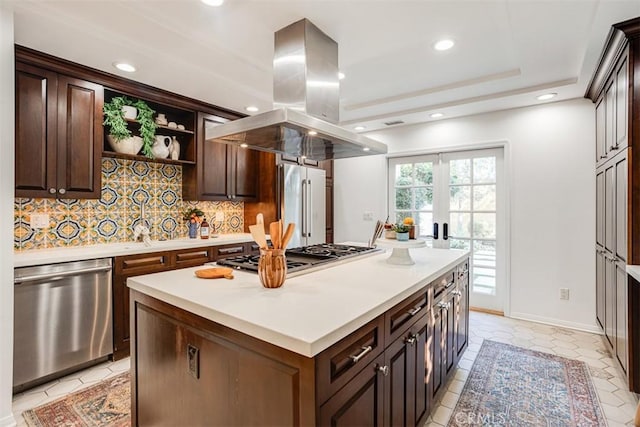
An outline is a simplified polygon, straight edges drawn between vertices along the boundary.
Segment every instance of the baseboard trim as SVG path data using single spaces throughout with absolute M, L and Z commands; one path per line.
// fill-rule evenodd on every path
M 596 325 L 591 325 L 579 323 L 560 320 L 552 318 L 548 318 L 525 313 L 512 312 L 509 317 L 511 318 L 528 321 L 555 326 L 586 332 L 602 335 L 602 330 Z
M 504 312 L 502 311 L 489 309 L 477 307 L 474 307 L 470 306 L 470 311 L 478 312 L 483 313 L 495 315 L 504 317 Z
M 9 415 L 5 417 L 0 419 L 0 427 L 13 427 L 17 425 L 17 423 L 13 415 L 14 414 L 9 414 Z

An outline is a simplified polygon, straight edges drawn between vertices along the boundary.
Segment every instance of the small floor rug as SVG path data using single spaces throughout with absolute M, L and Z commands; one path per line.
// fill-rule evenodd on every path
M 73 393 L 57 400 L 23 412 L 23 416 L 29 426 L 35 427 L 64 426 L 82 427 L 107 426 L 122 427 L 130 425 L 130 377 L 128 371 L 92 386 Z
M 449 422 L 449 426 L 558 426 L 566 427 L 582 426 L 607 426 L 587 366 L 584 362 L 536 351 L 521 348 L 506 344 L 485 340 L 478 354 Z

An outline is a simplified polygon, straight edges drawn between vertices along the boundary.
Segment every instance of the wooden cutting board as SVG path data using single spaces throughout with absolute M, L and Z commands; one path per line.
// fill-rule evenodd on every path
M 213 268 L 208 268 L 197 270 L 195 271 L 195 275 L 200 278 L 209 279 L 216 279 L 221 278 L 232 279 L 234 278 L 233 273 L 233 269 L 226 267 L 211 267 Z

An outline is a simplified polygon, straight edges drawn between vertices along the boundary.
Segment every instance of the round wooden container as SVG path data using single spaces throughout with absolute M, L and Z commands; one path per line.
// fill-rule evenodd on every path
M 285 254 L 285 249 L 260 249 L 260 256 L 258 266 L 258 275 L 262 284 L 266 288 L 279 288 L 284 282 L 286 277 L 287 269 Z

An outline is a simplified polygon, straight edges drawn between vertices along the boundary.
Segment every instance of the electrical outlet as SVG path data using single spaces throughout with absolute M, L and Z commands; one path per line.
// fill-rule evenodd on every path
M 569 300 L 569 288 L 560 288 L 560 299 L 565 300 Z
M 32 228 L 37 229 L 47 228 L 49 225 L 49 215 L 47 214 L 37 214 L 35 213 L 30 215 L 30 224 Z
M 363 213 L 363 220 L 366 221 L 373 221 L 373 212 L 367 211 Z

